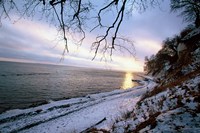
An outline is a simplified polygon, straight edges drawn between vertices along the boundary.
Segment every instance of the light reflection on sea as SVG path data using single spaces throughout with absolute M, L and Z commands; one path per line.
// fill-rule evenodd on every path
M 132 79 L 134 79 L 134 74 L 131 72 L 126 72 L 124 75 L 124 79 L 123 83 L 121 87 L 123 89 L 128 89 L 134 87 L 132 86 L 136 86 L 136 85 L 133 81 L 132 83 Z

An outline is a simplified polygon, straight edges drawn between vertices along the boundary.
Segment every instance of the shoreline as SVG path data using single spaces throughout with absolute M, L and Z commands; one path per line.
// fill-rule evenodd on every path
M 108 92 L 94 94 L 85 96 L 86 97 L 73 98 L 66 100 L 55 101 L 51 101 L 50 103 L 26 109 L 18 109 L 10 110 L 0 114 L 0 122 L 3 126 L 0 126 L 0 131 L 17 131 L 29 130 L 32 132 L 36 132 L 41 130 L 40 126 L 43 126 L 54 129 L 49 130 L 42 128 L 42 130 L 50 132 L 50 133 L 54 131 L 56 132 L 58 131 L 54 130 L 55 126 L 53 127 L 48 124 L 57 125 L 52 121 L 56 121 L 58 125 L 67 124 L 69 125 L 66 128 L 72 129 L 74 124 L 76 125 L 78 120 L 80 122 L 80 117 L 84 117 L 84 121 L 88 121 L 82 124 L 83 125 L 79 125 L 80 127 L 75 130 L 79 131 L 77 132 L 85 130 L 98 122 L 106 117 L 106 122 L 99 124 L 103 126 L 108 125 L 105 123 L 113 123 L 113 118 L 121 117 L 122 112 L 126 112 L 132 109 L 140 98 L 141 95 L 145 93 L 147 88 L 151 83 L 147 83 L 142 86 L 139 86 L 125 90 L 116 90 Z M 71 122 L 67 121 L 63 121 L 64 118 L 74 120 Z M 13 123 L 9 126 L 8 126 L 10 122 Z M 59 129 L 66 129 L 62 127 Z M 89 119 L 85 119 L 86 116 Z M 17 124 L 19 126 L 13 126 Z M 25 123 L 22 121 L 26 121 Z M 85 125 L 85 127 L 82 126 Z
M 89 95 L 97 95 L 103 93 L 107 93 L 119 90 L 127 90 L 132 89 L 136 87 L 142 86 L 144 84 L 138 83 L 138 85 L 131 88 L 126 89 L 118 88 L 120 89 L 115 89 L 111 91 L 108 91 L 96 93 L 87 94 L 82 96 L 68 97 L 69 98 L 65 97 L 59 98 L 46 100 L 44 99 L 45 100 L 36 101 L 24 106 L 24 107 L 19 108 L 15 108 L 9 107 L 8 109 L 1 107 L 4 109 L 0 109 L 0 115 L 8 111 L 18 109 L 22 110 L 32 108 L 43 105 L 51 103 L 52 101 L 54 102 L 58 101 L 67 100 L 78 98 L 87 97 Z
M 134 76 L 138 73 L 110 72 L 102 70 L 79 69 L 72 67 L 66 67 L 43 65 L 30 64 L 18 63 L 14 63 L 12 62 L 8 64 L 7 62 L 5 63 L 0 63 L 1 67 L 0 73 L 0 82 L 1 86 L 0 93 L 0 111 L 1 113 L 9 110 L 18 108 L 23 109 L 30 107 L 37 106 L 46 103 L 50 101 L 56 101 L 66 99 L 79 97 L 102 92 L 107 92 L 118 89 L 122 88 L 127 89 L 135 85 L 130 84 L 127 86 L 123 85 L 128 83 L 126 81 L 131 81 L 131 77 L 136 77 Z M 130 74 L 127 76 L 126 74 Z
M 42 105 L 50 103 L 52 101 L 56 101 L 67 100 L 75 98 L 83 97 L 87 97 L 85 96 L 90 95 L 102 93 L 106 93 L 111 92 L 117 90 L 125 90 L 122 88 L 117 88 L 119 89 L 115 89 L 106 91 L 98 92 L 94 93 L 84 94 L 80 96 L 67 97 L 63 97 L 51 99 L 44 99 L 42 100 L 34 101 L 31 103 L 20 103 L 23 105 L 18 105 L 18 107 L 14 107 L 6 106 L 5 105 L 1 107 L 0 112 L 0 114 L 5 113 L 7 111 L 17 109 L 26 109 L 39 106 Z M 141 75 L 137 74 L 136 75 L 137 77 L 141 77 L 142 79 L 137 80 L 142 82 L 141 83 L 137 82 L 134 83 L 137 83 L 138 84 L 133 87 L 125 89 L 126 90 L 131 89 L 136 87 L 141 86 L 143 85 L 143 81 L 145 77 Z M 132 78 L 131 80 L 130 78 L 130 81 L 134 82 Z
M 0 108 L 0 115 L 8 111 L 18 109 L 22 110 L 32 108 L 43 105 L 51 103 L 53 100 L 53 102 L 67 100 L 79 98 L 86 97 L 90 95 L 97 95 L 103 93 L 107 93 L 112 92 L 118 90 L 125 90 L 120 88 L 118 89 L 114 89 L 116 90 L 102 92 L 96 93 L 87 94 L 82 96 L 69 97 L 67 98 L 68 97 L 58 98 L 46 100 L 42 100 L 33 102 L 28 105 L 23 106 L 25 107 L 18 108 L 14 108 L 10 107 L 7 109 L 2 109 L 2 112 Z M 143 85 L 138 83 L 138 86 L 134 86 L 133 88 Z M 126 90 L 133 89 L 131 88 L 127 88 L 129 89 L 124 89 Z

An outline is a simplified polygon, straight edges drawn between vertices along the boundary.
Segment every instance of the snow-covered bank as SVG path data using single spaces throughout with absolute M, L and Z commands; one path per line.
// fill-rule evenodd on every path
M 131 89 L 125 90 L 117 90 L 110 92 L 97 94 L 89 95 L 85 97 L 69 99 L 70 100 L 52 101 L 51 103 L 32 108 L 21 110 L 18 109 L 14 110 L 8 111 L 0 115 L 0 132 L 4 133 L 11 132 L 44 132 L 48 133 L 53 132 L 51 133 L 62 132 L 83 132 L 88 129 L 97 127 L 97 128 L 110 130 L 112 127 L 116 119 L 120 119 L 124 114 L 132 110 L 140 98 L 140 96 L 146 92 L 148 87 L 149 90 L 155 86 L 155 83 L 151 81 L 145 81 L 145 84 L 143 86 L 139 86 Z
M 182 84 L 169 88 L 164 91 L 149 97 L 144 98 L 144 99 L 137 103 L 130 117 L 118 122 L 114 124 L 114 128 L 112 132 L 120 133 L 129 132 L 153 132 L 151 133 L 158 132 L 168 132 L 172 133 L 176 132 L 195 133 L 200 133 L 200 106 L 199 102 L 200 86 L 200 75 L 193 78 L 186 81 Z
M 180 133 L 200 133 L 200 67 L 200 28 L 193 27 L 192 29 L 186 29 L 180 33 L 179 37 L 187 48 L 182 54 L 179 55 L 178 46 L 183 45 L 177 41 L 177 38 L 174 38 L 165 42 L 163 47 L 156 55 L 149 59 L 147 59 L 145 69 L 147 73 L 154 76 L 154 80 L 158 83 L 157 86 L 152 89 L 143 95 L 134 108 L 128 117 L 117 122 L 113 125 L 113 129 L 109 132 L 120 133 L 144 133 Z M 173 56 L 173 48 L 176 49 Z

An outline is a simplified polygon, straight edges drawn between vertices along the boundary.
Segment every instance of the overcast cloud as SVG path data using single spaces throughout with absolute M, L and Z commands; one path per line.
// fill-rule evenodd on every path
M 170 13 L 169 8 L 169 2 L 164 1 L 166 2 L 161 5 L 161 11 L 160 8 L 150 9 L 145 12 L 141 13 L 133 13 L 133 16 L 125 19 L 120 30 L 120 34 L 125 35 L 134 40 L 135 47 L 136 51 L 136 60 L 126 56 L 116 55 L 113 56 L 113 62 L 100 62 L 98 58 L 92 62 L 91 60 L 94 54 L 90 52 L 90 48 L 91 40 L 94 40 L 95 35 L 91 33 L 86 39 L 83 44 L 83 46 L 77 49 L 76 45 L 72 44 L 74 43 L 69 41 L 70 53 L 66 55 L 65 60 L 61 64 L 89 67 L 104 68 L 139 71 L 143 70 L 144 57 L 149 56 L 156 53 L 161 47 L 161 43 L 166 37 L 170 37 L 178 33 L 182 29 L 187 25 L 182 23 L 182 19 L 177 17 L 177 14 Z M 44 22 L 33 20 L 35 21 L 25 20 L 23 19 L 16 23 L 13 24 L 7 20 L 3 20 L 3 24 L 0 30 L 0 60 L 24 61 L 50 63 L 59 63 L 64 47 L 64 45 L 58 44 L 56 40 L 57 32 L 55 28 Z

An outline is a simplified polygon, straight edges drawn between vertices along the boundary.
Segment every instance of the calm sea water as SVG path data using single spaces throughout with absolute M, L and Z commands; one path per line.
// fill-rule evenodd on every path
M 135 77 L 134 73 L 127 73 L 123 72 L 102 70 L 83 68 L 64 66 L 51 65 L 37 64 L 19 63 L 9 62 L 0 62 L 0 112 L 10 109 L 19 108 L 25 108 L 36 105 L 45 103 L 47 101 L 52 100 L 56 100 L 75 97 L 84 96 L 88 94 L 111 91 L 117 89 L 126 89 L 137 85 L 130 80 L 137 77 Z

